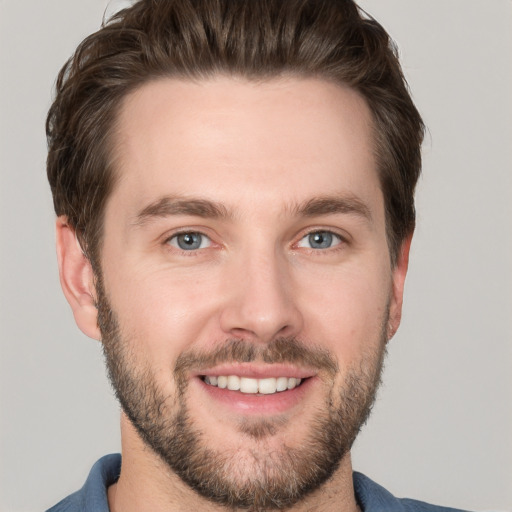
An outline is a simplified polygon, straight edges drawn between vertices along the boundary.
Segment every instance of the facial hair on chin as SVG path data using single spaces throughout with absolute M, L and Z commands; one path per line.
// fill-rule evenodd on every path
M 166 395 L 157 383 L 150 368 L 137 363 L 129 349 L 130 341 L 123 336 L 115 313 L 109 303 L 100 278 L 97 283 L 98 318 L 109 377 L 123 409 L 145 443 L 187 484 L 203 498 L 227 507 L 257 511 L 282 510 L 300 501 L 323 484 L 333 475 L 369 416 L 380 380 L 385 352 L 387 316 L 383 319 L 379 352 L 365 355 L 358 367 L 349 370 L 340 389 L 331 391 L 325 398 L 324 407 L 319 409 L 316 417 L 310 421 L 308 437 L 297 448 L 284 445 L 279 452 L 249 449 L 245 453 L 216 450 L 214 446 L 208 446 L 203 432 L 199 431 L 190 417 L 186 402 L 187 392 L 187 373 L 191 367 L 206 367 L 223 362 L 262 360 L 269 363 L 285 362 L 306 364 L 317 368 L 333 381 L 339 370 L 335 360 L 328 352 L 309 348 L 296 339 L 285 338 L 277 339 L 262 348 L 241 340 L 229 340 L 211 353 L 186 352 L 178 357 L 174 371 L 177 392 L 172 396 Z M 281 426 L 277 420 L 241 422 L 238 429 L 245 435 L 253 438 L 259 445 L 278 432 Z

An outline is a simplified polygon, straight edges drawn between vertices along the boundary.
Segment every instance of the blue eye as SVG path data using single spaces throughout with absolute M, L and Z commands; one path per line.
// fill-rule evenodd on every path
M 192 251 L 205 248 L 211 246 L 211 240 L 207 236 L 197 232 L 188 232 L 175 235 L 168 240 L 170 245 L 185 251 Z
M 335 246 L 340 244 L 342 240 L 339 236 L 331 232 L 327 231 L 316 231 L 310 233 L 304 237 L 300 240 L 298 246 L 303 247 L 314 249 L 328 249 Z

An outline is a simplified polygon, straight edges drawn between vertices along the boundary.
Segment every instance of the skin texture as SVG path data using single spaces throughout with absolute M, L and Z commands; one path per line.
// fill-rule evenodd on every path
M 321 80 L 276 79 L 260 83 L 222 77 L 196 83 L 167 79 L 146 84 L 125 99 L 118 122 L 114 148 L 119 178 L 105 210 L 104 240 L 101 254 L 102 286 L 99 290 L 89 262 L 83 255 L 64 217 L 57 220 L 57 237 L 62 286 L 80 328 L 91 337 L 104 340 L 108 357 L 110 337 L 98 327 L 98 301 L 113 313 L 125 363 L 140 380 L 147 377 L 158 392 L 163 417 L 172 418 L 182 397 L 191 424 L 201 435 L 203 446 L 230 456 L 228 478 L 238 485 L 264 473 L 253 454 L 277 454 L 276 465 L 284 447 L 294 450 L 308 444 L 328 404 L 338 410 L 351 378 L 360 377 L 365 397 L 371 402 L 387 340 L 399 326 L 410 239 L 404 243 L 395 267 L 391 267 L 385 228 L 384 204 L 373 155 L 371 115 L 363 99 L 356 92 Z M 124 413 L 122 417 L 123 466 L 120 480 L 109 492 L 111 510 L 225 510 L 192 490 L 145 442 Z M 300 372 L 309 379 L 289 398 L 261 397 L 257 403 L 212 394 L 198 376 L 207 373 L 223 375 L 244 372 L 251 376 Z M 289 510 L 357 510 L 352 485 L 350 455 L 347 451 L 322 487 L 304 496 Z M 278 340 L 296 341 L 309 351 L 305 357 L 281 361 L 262 357 Z M 207 357 L 235 340 L 254 350 L 257 355 L 250 363 L 233 362 L 233 355 L 218 362 Z M 177 233 L 202 233 L 201 247 L 190 252 L 179 248 Z M 312 247 L 310 233 L 335 234 L 328 247 Z M 203 355 L 197 358 L 176 379 L 176 366 L 186 354 Z M 327 353 L 337 369 L 331 373 L 312 356 Z M 258 437 L 247 425 L 273 427 Z

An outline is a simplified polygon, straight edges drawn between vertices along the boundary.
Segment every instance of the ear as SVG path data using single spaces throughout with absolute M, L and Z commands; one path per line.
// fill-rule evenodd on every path
M 60 281 L 64 294 L 72 309 L 76 323 L 82 332 L 93 339 L 100 340 L 101 336 L 97 323 L 97 312 L 95 296 L 94 275 L 90 261 L 84 254 L 73 229 L 69 225 L 65 216 L 57 217 L 56 226 L 56 242 Z
M 398 254 L 396 264 L 392 271 L 392 294 L 390 304 L 390 311 L 387 337 L 388 341 L 392 338 L 398 329 L 401 321 L 404 288 L 406 275 L 407 274 L 410 248 L 412 240 L 412 233 L 403 241 Z

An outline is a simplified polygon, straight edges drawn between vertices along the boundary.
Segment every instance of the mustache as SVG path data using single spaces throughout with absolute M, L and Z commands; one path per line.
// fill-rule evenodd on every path
M 273 340 L 267 344 L 262 345 L 239 339 L 228 340 L 221 345 L 210 351 L 188 351 L 181 354 L 177 359 L 175 367 L 175 375 L 183 377 L 192 370 L 210 368 L 223 363 L 246 363 L 260 361 L 270 364 L 277 363 L 290 363 L 302 366 L 312 367 L 317 370 L 322 370 L 333 376 L 338 372 L 339 368 L 337 361 L 328 350 L 312 346 L 308 346 L 294 337 L 282 337 Z

